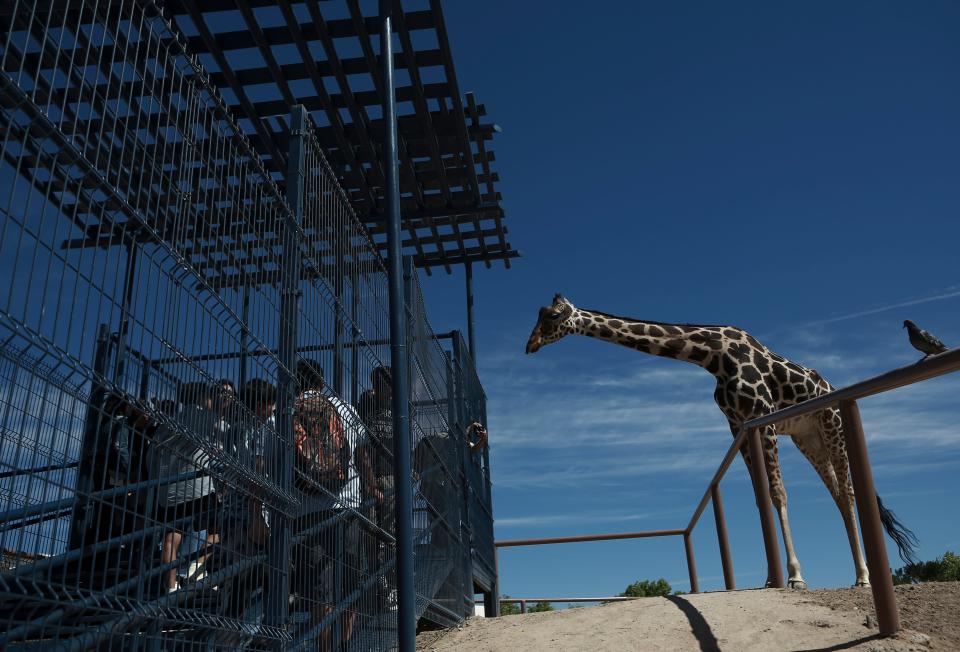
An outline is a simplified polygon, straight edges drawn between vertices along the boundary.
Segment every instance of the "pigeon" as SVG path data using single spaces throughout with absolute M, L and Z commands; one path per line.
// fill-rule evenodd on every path
M 936 337 L 927 331 L 919 328 L 915 323 L 910 320 L 905 320 L 902 326 L 908 330 L 909 340 L 912 346 L 919 351 L 926 354 L 926 356 L 938 354 L 948 351 L 948 347 Z

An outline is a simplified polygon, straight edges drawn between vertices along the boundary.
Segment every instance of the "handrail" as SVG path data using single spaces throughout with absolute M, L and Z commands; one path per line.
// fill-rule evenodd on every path
M 759 435 L 759 428 L 838 405 L 845 425 L 844 431 L 868 562 L 872 575 L 878 575 L 874 584 L 874 598 L 882 634 L 892 634 L 900 628 L 891 586 L 881 590 L 881 575 L 888 568 L 885 549 L 875 542 L 879 535 L 879 523 L 872 478 L 857 407 L 854 401 L 960 370 L 960 348 L 924 358 L 913 364 L 895 369 L 780 410 L 749 420 L 741 425 L 685 528 L 679 529 L 496 541 L 496 548 L 507 547 L 683 535 L 692 592 L 698 592 L 695 563 L 693 556 L 691 536 L 709 501 L 713 501 L 725 581 L 728 591 L 735 588 L 719 491 L 719 485 L 737 454 L 749 439 L 754 487 L 757 495 L 768 560 L 768 572 L 775 585 L 783 585 L 778 545 L 775 540 L 775 534 Z M 525 598 L 521 601 L 571 602 L 580 601 L 606 601 L 611 599 L 541 599 Z M 501 602 L 520 602 L 522 599 L 505 599 Z M 868 522 L 872 531 L 868 540 Z
M 923 359 L 911 365 L 899 368 L 766 415 L 745 422 L 740 428 L 737 435 L 705 492 L 686 529 L 687 533 L 692 531 L 710 498 L 711 487 L 719 483 L 743 444 L 749 430 L 803 415 L 826 408 L 845 400 L 856 400 L 956 371 L 960 369 L 960 348 Z
M 504 540 L 495 542 L 495 547 L 510 547 L 540 545 L 597 541 L 668 536 L 677 536 L 686 534 L 685 530 L 674 529 L 670 530 L 647 531 L 590 535 L 531 539 Z
M 544 598 L 537 597 L 529 598 L 502 598 L 498 601 L 502 603 L 543 602 L 612 602 L 637 600 L 643 598 L 632 596 L 610 596 L 608 597 L 576 597 Z

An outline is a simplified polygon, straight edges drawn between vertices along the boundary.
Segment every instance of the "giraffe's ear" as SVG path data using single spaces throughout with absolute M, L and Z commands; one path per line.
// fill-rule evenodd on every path
M 566 302 L 566 299 L 559 293 L 554 294 L 553 303 L 556 307 L 556 305 L 561 303 Z

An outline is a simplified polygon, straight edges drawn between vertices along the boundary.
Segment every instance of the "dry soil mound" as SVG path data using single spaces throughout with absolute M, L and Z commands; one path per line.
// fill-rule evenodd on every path
M 652 651 L 680 650 L 766 652 L 781 650 L 816 652 L 847 650 L 866 652 L 915 652 L 960 650 L 960 584 L 931 584 L 898 589 L 903 623 L 907 629 L 893 639 L 880 638 L 872 614 L 872 603 L 869 589 L 820 590 L 808 592 L 768 589 L 655 598 L 577 609 L 486 619 L 473 619 L 453 631 L 424 633 L 418 640 L 418 649 L 425 651 L 510 652 L 523 650 Z

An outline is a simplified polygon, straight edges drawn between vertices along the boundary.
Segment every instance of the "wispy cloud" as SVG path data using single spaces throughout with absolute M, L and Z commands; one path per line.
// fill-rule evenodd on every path
M 812 321 L 797 325 L 792 328 L 807 328 L 813 326 L 831 324 L 881 313 L 891 310 L 934 302 L 953 298 L 960 297 L 960 290 L 955 286 L 951 286 L 933 295 L 929 295 L 874 308 L 862 310 L 831 318 Z

